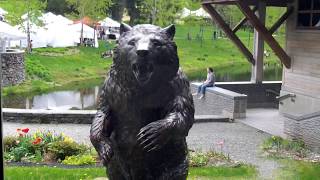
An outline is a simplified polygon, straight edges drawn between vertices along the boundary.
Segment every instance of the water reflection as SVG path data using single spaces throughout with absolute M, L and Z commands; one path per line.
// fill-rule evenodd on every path
M 96 87 L 83 89 L 75 91 L 58 91 L 46 94 L 38 95 L 31 98 L 13 97 L 9 97 L 4 99 L 4 107 L 11 108 L 36 109 L 40 109 L 61 110 L 77 110 L 82 109 L 87 110 L 91 110 L 96 108 L 97 99 L 99 92 L 99 88 L 97 85 Z
M 53 92 L 46 94 L 39 95 L 29 98 L 18 96 L 8 96 L 3 99 L 3 107 L 9 108 L 30 109 L 41 109 L 64 110 L 91 110 L 96 109 L 97 99 L 100 90 L 99 86 L 94 86 L 96 87 L 82 89 L 78 90 L 58 91 Z M 242 70 L 239 72 L 236 71 L 238 67 L 237 66 L 232 69 L 228 69 L 228 72 L 222 72 L 217 69 L 216 74 L 216 81 L 219 82 L 244 81 L 250 81 L 251 74 L 251 70 Z M 281 80 L 282 73 L 282 69 L 280 65 L 273 65 L 265 64 L 264 69 L 264 80 Z M 204 76 L 206 75 L 204 72 Z M 205 77 L 202 78 L 205 79 Z

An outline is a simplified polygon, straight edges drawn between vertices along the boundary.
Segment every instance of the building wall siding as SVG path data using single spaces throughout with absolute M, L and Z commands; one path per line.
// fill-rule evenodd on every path
M 284 69 L 283 78 L 283 83 L 281 93 L 283 95 L 290 93 L 296 94 L 296 97 L 283 100 L 280 103 L 280 111 L 286 118 L 284 131 L 287 135 L 292 138 L 304 140 L 310 147 L 319 151 L 320 143 L 320 116 L 307 118 L 300 120 L 296 120 L 302 117 L 308 117 L 308 115 L 320 112 L 320 30 L 301 30 L 296 27 L 297 17 L 297 0 L 292 4 L 296 9 L 287 21 L 287 31 L 286 36 L 287 40 L 286 47 L 287 52 L 292 59 L 291 69 Z

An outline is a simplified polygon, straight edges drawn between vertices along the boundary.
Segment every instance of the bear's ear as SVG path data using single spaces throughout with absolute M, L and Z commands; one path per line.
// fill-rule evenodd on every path
M 176 31 L 175 29 L 175 25 L 171 24 L 173 25 L 169 25 L 169 26 L 165 28 L 164 27 L 162 31 L 166 33 L 171 40 L 173 40 L 173 39 L 175 35 L 175 31 Z
M 130 31 L 132 28 L 132 27 L 124 23 L 121 23 L 120 28 L 120 35 L 121 35 L 126 32 Z

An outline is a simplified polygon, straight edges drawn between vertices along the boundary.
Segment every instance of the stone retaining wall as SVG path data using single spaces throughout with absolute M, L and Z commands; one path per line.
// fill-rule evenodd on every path
M 7 86 L 14 85 L 22 83 L 25 79 L 25 71 L 24 52 L 22 51 L 18 52 L 10 52 L 2 53 L 0 54 L 2 63 L 2 84 L 3 86 Z
M 247 96 L 247 104 L 248 108 L 278 108 L 279 106 L 279 102 L 276 98 L 280 93 L 282 82 L 280 81 L 265 81 L 261 84 L 256 84 L 249 82 L 217 82 L 215 86 L 219 87 L 235 92 L 242 94 L 246 94 Z
M 244 118 L 246 117 L 247 99 L 246 95 L 230 91 L 222 88 L 216 87 L 211 87 L 206 89 L 206 94 L 204 98 L 200 99 L 196 97 L 194 97 L 195 110 L 195 114 L 198 115 L 216 115 L 224 117 L 227 117 L 231 119 Z M 192 83 L 191 86 L 192 93 L 196 92 L 200 83 Z
M 313 151 L 320 152 L 320 112 L 319 115 L 311 118 L 300 120 L 295 119 L 291 117 L 291 118 L 285 116 L 284 126 L 284 130 L 285 134 L 287 134 L 289 138 L 303 140 L 307 146 L 311 148 Z
M 58 110 L 49 110 L 27 109 L 17 109 L 3 108 L 3 113 L 4 121 L 8 122 L 29 123 L 46 123 L 50 124 L 51 123 L 55 124 L 60 123 L 64 123 L 85 124 L 91 124 L 92 122 L 93 117 L 95 116 L 96 110 L 68 110 L 64 111 Z
M 69 123 L 74 124 L 91 124 L 94 117 L 96 113 L 96 110 L 48 110 L 26 109 L 21 109 L 3 108 L 3 121 L 6 122 L 22 123 L 55 124 Z M 210 122 L 231 122 L 228 118 L 218 116 L 206 115 L 195 115 L 195 123 Z

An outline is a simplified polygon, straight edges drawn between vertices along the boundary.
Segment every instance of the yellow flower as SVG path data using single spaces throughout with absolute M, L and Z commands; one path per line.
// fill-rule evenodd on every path
M 75 141 L 71 138 L 67 136 L 65 136 L 64 139 L 65 142 L 70 142 L 70 143 Z

